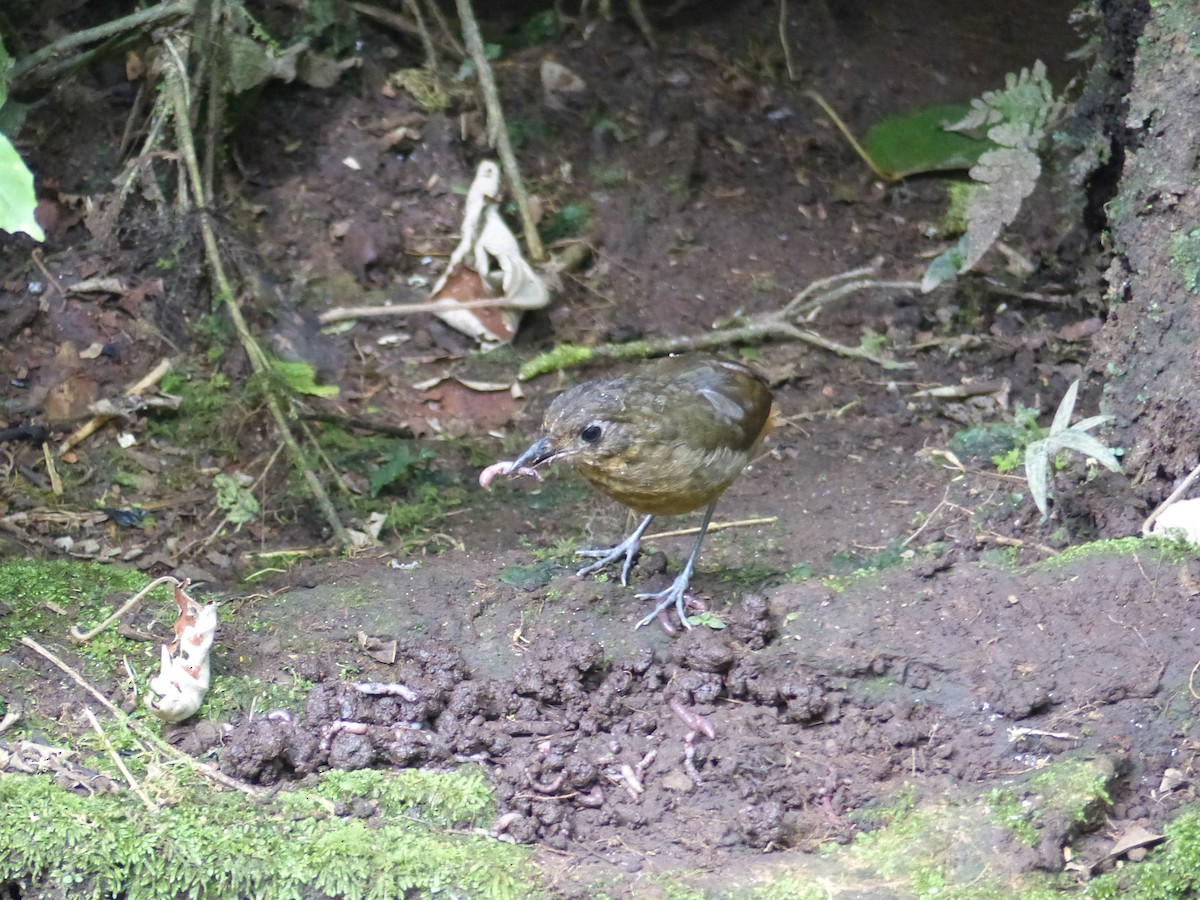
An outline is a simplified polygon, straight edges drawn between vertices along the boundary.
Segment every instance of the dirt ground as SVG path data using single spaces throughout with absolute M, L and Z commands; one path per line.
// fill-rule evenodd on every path
M 718 505 L 717 521 L 764 520 L 710 534 L 692 587 L 722 624 L 675 635 L 633 625 L 645 614 L 631 586 L 574 576 L 570 548 L 612 543 L 631 526 L 624 510 L 587 492 L 570 472 L 478 490 L 478 469 L 524 445 L 548 400 L 565 386 L 621 367 L 539 378 L 511 392 L 478 393 L 454 378 L 511 381 L 518 360 L 550 345 L 702 333 L 728 317 L 775 309 L 810 281 L 878 261 L 883 278 L 914 279 L 946 243 L 932 235 L 946 205 L 944 181 L 918 178 L 892 188 L 876 183 L 803 90 L 816 87 L 856 128 L 924 103 L 970 99 L 1040 57 L 1059 87 L 1080 71 L 1065 57 L 1082 42 L 1066 22 L 1073 2 L 981 4 L 910 2 L 793 4 L 787 26 L 797 81 L 786 78 L 774 3 L 714 4 L 657 20 L 660 49 L 652 51 L 629 22 L 598 23 L 522 49 L 514 35 L 536 6 L 489 26 L 509 46 L 497 68 L 507 114 L 527 132 L 518 155 L 547 216 L 585 205 L 592 262 L 567 278 L 550 311 L 529 317 L 513 351 L 476 356 L 466 339 L 432 319 L 370 321 L 328 336 L 313 324 L 322 309 L 369 298 L 417 301 L 457 239 L 463 191 L 483 153 L 477 113 L 433 114 L 384 84 L 392 69 L 419 64 L 419 49 L 367 26 L 360 67 L 332 91 L 274 86 L 234 130 L 224 223 L 230 252 L 278 305 L 250 312 L 281 356 L 311 362 L 341 394 L 312 408 L 410 430 L 421 477 L 454 501 L 355 560 L 301 562 L 246 588 L 238 578 L 277 563 L 249 551 L 322 545 L 328 538 L 278 465 L 258 489 L 264 516 L 215 540 L 210 477 L 220 471 L 261 475 L 277 446 L 261 413 L 216 424 L 212 446 L 130 422 L 140 445 L 118 451 L 111 429 L 76 448 L 69 491 L 51 513 L 39 446 L 7 443 L 0 496 L 5 554 L 70 553 L 195 577 L 225 602 L 214 676 L 315 684 L 302 711 L 177 725 L 169 739 L 251 783 L 284 783 L 324 767 L 485 764 L 500 800 L 502 833 L 544 848 L 539 860 L 557 894 L 585 896 L 597 881 L 635 891 L 653 873 L 698 870 L 726 890 L 761 867 L 764 850 L 784 855 L 850 841 L 907 790 L 923 796 L 1006 783 L 1068 756 L 1110 760 L 1112 806 L 1104 823 L 1043 822 L 1038 846 L 1001 848 L 1014 870 L 1062 870 L 1065 845 L 1091 865 L 1132 822 L 1156 832 L 1193 793 L 1187 783 L 1161 791 L 1166 771 L 1191 772 L 1197 746 L 1191 712 L 1197 634 L 1185 617 L 1200 588 L 1200 568 L 1145 549 L 1062 555 L 1070 543 L 1131 534 L 1148 511 L 1118 475 L 1066 473 L 1051 521 L 1041 524 L 1020 472 L 1000 474 L 986 456 L 943 455 L 966 427 L 1009 421 L 1018 404 L 1041 410 L 1046 424 L 1070 381 L 1085 375 L 1103 304 L 1094 243 L 1073 205 L 1037 197 L 1005 240 L 1037 269 L 1015 290 L 999 253 L 987 259 L 988 277 L 958 292 L 865 291 L 822 311 L 812 328 L 852 347 L 874 332 L 909 369 L 889 370 L 801 345 L 758 346 L 750 359 L 770 380 L 786 421 Z M 41 182 L 59 193 L 43 265 L 61 285 L 97 275 L 123 278 L 123 292 L 33 294 L 27 247 L 6 239 L 0 274 L 0 332 L 9 379 L 0 388 L 8 425 L 70 421 L 91 398 L 115 395 L 175 346 L 192 347 L 208 307 L 195 235 L 148 219 L 121 232 L 116 249 L 93 247 L 71 198 L 106 189 L 132 89 L 104 71 L 59 93 L 33 120 Z M 635 587 L 664 585 L 691 547 L 687 536 L 650 539 L 631 580 Z M 588 88 L 564 110 L 544 105 L 537 67 L 547 56 L 571 66 Z M 94 509 L 137 505 L 155 510 L 154 525 L 119 529 Z M 1085 378 L 1078 414 L 1095 415 L 1100 385 Z M 374 458 L 342 474 L 362 494 Z M 365 694 L 352 683 L 403 685 L 412 693 Z M 378 504 L 417 503 L 411 485 Z M 929 388 L 966 385 L 958 397 L 937 398 Z M 384 139 L 402 125 L 412 132 L 399 146 Z

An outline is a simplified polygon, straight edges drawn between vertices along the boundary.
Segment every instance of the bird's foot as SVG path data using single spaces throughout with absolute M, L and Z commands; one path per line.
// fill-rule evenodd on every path
M 686 606 L 690 597 L 687 590 L 692 572 L 686 568 L 667 589 L 653 593 L 640 593 L 635 596 L 639 599 L 659 601 L 654 610 L 637 623 L 636 627 L 640 628 L 656 620 L 662 614 L 674 606 L 680 622 L 686 630 L 693 628 L 687 619 Z
M 629 573 L 632 567 L 633 561 L 640 548 L 640 534 L 634 534 L 627 538 L 620 544 L 612 548 L 580 550 L 576 552 L 577 557 L 596 558 L 596 562 L 586 565 L 576 573 L 580 576 L 589 575 L 601 570 L 613 562 L 624 557 L 625 561 L 622 567 L 621 576 L 621 585 L 627 585 Z
M 628 578 L 634 559 L 640 548 L 640 540 L 653 518 L 653 515 L 647 515 L 635 530 L 618 545 L 609 549 L 594 549 L 576 551 L 578 556 L 597 558 L 597 562 L 589 564 L 578 571 L 576 575 L 583 576 L 597 572 L 621 557 L 625 559 L 621 572 L 621 582 L 623 586 L 628 585 Z

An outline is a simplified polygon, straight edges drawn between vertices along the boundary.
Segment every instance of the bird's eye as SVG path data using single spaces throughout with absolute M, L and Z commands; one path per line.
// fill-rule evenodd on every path
M 592 444 L 598 441 L 601 436 L 602 429 L 599 424 L 592 423 L 584 427 L 580 433 L 580 439 L 586 443 Z

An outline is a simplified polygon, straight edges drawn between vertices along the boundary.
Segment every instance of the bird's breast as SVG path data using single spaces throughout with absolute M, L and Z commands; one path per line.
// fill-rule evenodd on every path
M 749 462 L 747 451 L 724 447 L 708 449 L 677 443 L 667 446 L 643 446 L 616 459 L 606 460 L 602 463 L 580 462 L 580 472 L 592 485 L 614 499 L 642 514 L 677 515 L 705 507 L 717 499 L 737 477 Z

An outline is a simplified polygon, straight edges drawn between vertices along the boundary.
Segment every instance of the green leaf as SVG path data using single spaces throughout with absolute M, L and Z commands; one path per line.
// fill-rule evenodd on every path
M 34 215 L 36 200 L 33 175 L 6 136 L 0 135 L 0 229 L 11 233 L 24 232 L 38 241 L 45 241 L 45 236 Z
M 383 488 L 406 479 L 424 467 L 425 463 L 435 455 L 431 451 L 423 450 L 417 454 L 413 452 L 409 443 L 399 443 L 385 460 L 383 465 L 373 471 L 369 478 L 369 486 L 372 498 L 377 497 Z
M 1055 434 L 1048 438 L 1048 442 L 1064 449 L 1071 450 L 1095 459 L 1106 468 L 1115 473 L 1121 473 L 1122 469 L 1119 460 L 1113 450 L 1105 445 L 1095 436 L 1071 428 Z
M 1048 517 L 1048 494 L 1049 448 L 1045 440 L 1032 442 L 1026 449 L 1025 464 L 1027 482 L 1029 486 L 1031 495 L 1044 520 Z
M 991 141 L 945 130 L 947 126 L 962 120 L 970 111 L 970 106 L 959 104 L 940 104 L 924 107 L 880 121 L 869 129 L 862 142 L 864 148 L 879 170 L 897 179 L 913 174 L 944 171 L 966 170 L 973 166 L 984 152 L 996 146 Z
M 1079 384 L 1079 380 L 1075 379 L 1068 388 L 1057 409 L 1048 434 L 1052 437 L 1067 429 L 1075 406 Z
M 330 397 L 337 396 L 340 392 L 338 387 L 334 385 L 319 385 L 316 381 L 316 372 L 312 365 L 302 362 L 290 362 L 279 360 L 271 360 L 272 372 L 284 381 L 288 388 L 297 393 L 320 397 Z
M 216 502 L 218 507 L 226 512 L 227 520 L 235 526 L 240 526 L 254 520 L 260 514 L 260 505 L 251 492 L 231 476 L 221 473 L 214 477 L 213 484 L 216 494 Z

